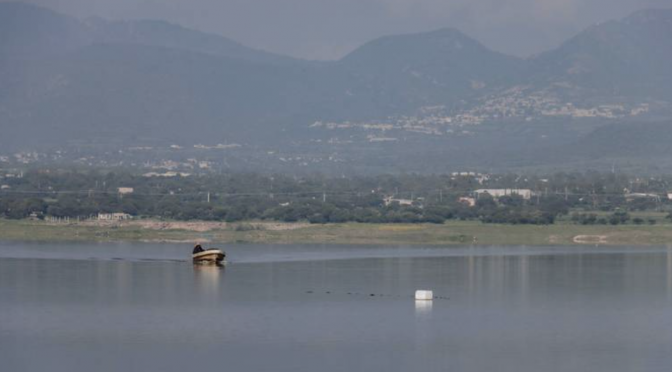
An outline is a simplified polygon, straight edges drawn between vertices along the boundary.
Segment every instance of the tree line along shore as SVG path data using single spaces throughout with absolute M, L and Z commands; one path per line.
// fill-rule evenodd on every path
M 50 169 L 20 171 L 0 171 L 0 218 L 11 220 L 32 220 L 53 223 L 63 222 L 144 220 L 201 221 L 236 223 L 251 221 L 328 225 L 357 223 L 362 224 L 431 224 L 442 225 L 452 222 L 472 222 L 487 225 L 526 225 L 637 226 L 666 224 L 670 221 L 672 176 L 640 177 L 621 174 L 592 172 L 542 175 L 492 174 L 462 172 L 444 175 L 393 175 L 340 177 L 245 174 L 211 174 L 182 177 L 150 177 L 128 171 L 81 171 Z

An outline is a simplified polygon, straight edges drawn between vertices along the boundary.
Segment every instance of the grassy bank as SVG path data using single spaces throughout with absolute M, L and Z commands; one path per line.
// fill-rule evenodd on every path
M 469 221 L 452 221 L 443 225 L 425 224 L 359 224 L 353 223 L 324 225 L 253 223 L 219 224 L 207 223 L 172 224 L 168 223 L 135 222 L 102 225 L 81 223 L 51 224 L 39 221 L 20 221 L 0 220 L 0 240 L 51 241 L 153 241 L 190 243 L 196 241 L 224 243 L 240 242 L 289 244 L 294 243 L 373 244 L 463 245 L 468 244 L 491 245 L 579 245 L 586 244 L 639 245 L 665 245 L 672 242 L 672 224 L 642 225 L 602 225 L 584 226 L 566 223 L 544 226 L 520 225 L 498 225 Z

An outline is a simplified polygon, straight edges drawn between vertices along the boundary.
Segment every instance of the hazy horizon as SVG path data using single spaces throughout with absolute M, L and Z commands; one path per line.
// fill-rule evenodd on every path
M 347 0 L 338 2 L 319 0 L 287 0 L 283 1 L 259 0 L 252 2 L 237 0 L 218 1 L 210 0 L 192 0 L 188 7 L 176 0 L 119 0 L 114 2 L 101 0 L 34 0 L 14 1 L 0 0 L 0 2 L 21 2 L 34 4 L 80 18 L 95 16 L 113 20 L 155 19 L 168 21 L 186 27 L 227 37 L 253 48 L 304 59 L 327 60 L 339 59 L 363 44 L 376 38 L 388 35 L 423 32 L 448 27 L 455 28 L 475 38 L 493 50 L 521 57 L 537 54 L 553 48 L 592 24 L 622 18 L 635 11 L 648 8 L 664 8 L 672 6 L 671 0 L 571 0 L 553 1 L 513 0 L 505 2 L 491 0 L 471 1 L 458 0 L 446 2 L 438 0 Z

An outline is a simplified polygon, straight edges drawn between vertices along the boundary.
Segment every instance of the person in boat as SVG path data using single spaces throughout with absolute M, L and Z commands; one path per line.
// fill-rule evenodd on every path
M 192 254 L 195 254 L 200 253 L 205 251 L 200 244 L 197 244 L 193 249 Z

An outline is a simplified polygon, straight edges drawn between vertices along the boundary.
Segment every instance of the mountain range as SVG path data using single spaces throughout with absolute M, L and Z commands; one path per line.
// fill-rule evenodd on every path
M 265 153 L 303 154 L 303 158 L 337 159 L 344 164 L 367 164 L 366 169 L 439 171 L 461 167 L 539 166 L 597 160 L 606 164 L 615 159 L 604 136 L 605 131 L 623 135 L 623 126 L 659 130 L 672 122 L 672 10 L 642 10 L 620 20 L 594 25 L 552 50 L 524 60 L 496 52 L 457 30 L 449 28 L 423 33 L 382 37 L 365 44 L 341 60 L 328 62 L 306 61 L 250 48 L 224 37 L 200 32 L 162 21 L 110 21 L 98 18 L 79 19 L 23 3 L 0 3 L 0 145 L 8 151 L 70 147 L 88 143 L 113 146 L 148 144 L 236 144 Z M 657 136 L 633 136 L 650 142 L 629 144 L 642 147 L 638 160 L 628 159 L 629 164 L 654 161 L 644 150 Z M 573 151 L 591 145 L 590 139 L 596 138 L 594 151 Z M 672 156 L 660 150 L 654 156 Z

